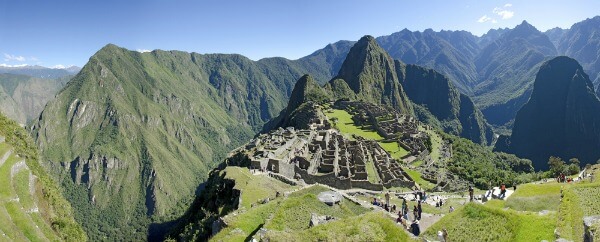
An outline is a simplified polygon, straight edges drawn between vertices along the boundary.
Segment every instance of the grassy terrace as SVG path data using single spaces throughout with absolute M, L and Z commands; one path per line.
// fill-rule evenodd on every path
M 347 135 L 349 139 L 353 139 L 351 135 L 356 135 L 364 138 L 377 141 L 381 146 L 384 149 L 394 158 L 398 160 L 402 157 L 408 154 L 408 151 L 399 146 L 397 142 L 383 142 L 384 138 L 380 135 L 370 126 L 364 126 L 360 127 L 355 125 L 352 119 L 352 115 L 344 110 L 333 109 L 332 112 L 327 112 L 326 114 L 330 120 L 333 118 L 337 118 L 336 128 L 343 134 Z
M 260 200 L 267 198 L 275 198 L 277 190 L 281 193 L 294 189 L 295 187 L 289 185 L 278 181 L 273 178 L 266 176 L 253 176 L 247 168 L 229 166 L 224 171 L 226 174 L 225 179 L 232 179 L 236 181 L 235 189 L 242 191 L 241 197 L 242 197 L 241 207 L 250 208 L 253 203 L 255 204 Z
M 267 237 L 272 241 L 407 241 L 408 237 L 402 229 L 394 224 L 392 220 L 381 214 L 370 210 L 345 199 L 339 205 L 329 206 L 319 201 L 316 197 L 318 193 L 329 190 L 321 186 L 313 186 L 292 193 L 287 197 L 282 197 L 275 199 L 268 203 L 250 208 L 246 212 L 231 216 L 225 218 L 228 226 L 211 239 L 211 241 L 248 241 L 255 231 L 263 227 L 267 229 Z M 337 220 L 333 222 L 320 226 L 309 228 L 311 213 L 334 216 Z M 278 180 L 273 183 L 280 183 Z

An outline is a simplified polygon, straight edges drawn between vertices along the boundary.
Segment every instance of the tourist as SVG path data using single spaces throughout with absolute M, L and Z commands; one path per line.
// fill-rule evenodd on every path
M 500 197 L 503 199 L 505 197 L 506 193 L 506 188 L 505 184 L 502 184 L 501 186 L 501 190 Z
M 403 196 L 402 211 L 405 212 L 408 210 L 407 202 L 405 198 Z
M 373 198 L 373 200 L 372 204 L 376 206 L 380 206 L 380 204 L 377 200 L 377 198 Z
M 415 220 L 418 219 L 418 209 L 416 205 L 414 205 L 413 210 L 413 216 Z
M 391 212 L 394 213 L 395 212 L 397 208 L 395 204 L 394 203 L 391 209 Z
M 469 191 L 470 201 L 473 201 L 474 197 L 474 190 L 472 186 L 469 186 L 469 190 L 467 191 Z
M 418 217 L 419 221 L 421 219 L 422 209 L 421 201 L 419 201 L 417 206 L 418 212 Z
M 406 210 L 405 209 L 403 213 L 403 217 L 407 222 L 409 220 L 408 209 L 407 209 Z
M 390 204 L 390 196 L 389 192 L 386 192 L 385 197 L 386 204 Z
M 427 192 L 423 191 L 422 201 L 425 202 L 425 201 L 427 197 L 426 193 Z
M 446 229 L 445 228 L 442 230 L 443 234 L 443 242 L 448 242 L 448 233 Z
M 411 231 L 415 236 L 419 236 L 420 235 L 420 231 L 419 222 L 416 218 L 411 225 Z
M 449 209 L 449 213 L 452 213 L 455 209 L 454 210 L 453 206 L 450 206 Z

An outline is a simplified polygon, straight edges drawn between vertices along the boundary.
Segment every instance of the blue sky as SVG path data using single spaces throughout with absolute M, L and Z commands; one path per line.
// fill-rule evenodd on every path
M 146 1 L 124 0 L 93 1 L 89 0 L 63 1 L 0 0 L 0 65 L 38 64 L 43 66 L 74 65 L 83 66 L 94 53 L 106 44 L 111 43 L 133 50 L 150 50 L 154 49 L 175 50 L 203 53 L 239 53 L 255 60 L 266 57 L 280 56 L 292 59 L 297 59 L 338 40 L 356 40 L 367 34 L 375 36 L 388 35 L 406 28 L 413 31 L 431 28 L 435 30 L 467 30 L 479 36 L 491 28 L 512 27 L 525 20 L 543 31 L 553 27 L 569 28 L 572 24 L 600 14 L 600 1 L 594 0 L 568 1 L 549 0 L 543 1 L 510 1 L 478 0 L 454 1 L 440 0 L 418 1 L 383 0 L 379 1 L 329 0 L 294 1 L 290 0 L 254 1 L 211 0 L 207 1 L 184 1 L 150 0 Z

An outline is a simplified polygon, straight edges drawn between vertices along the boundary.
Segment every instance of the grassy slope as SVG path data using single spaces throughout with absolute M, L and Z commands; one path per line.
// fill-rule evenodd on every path
M 583 222 L 583 217 L 600 214 L 600 203 L 596 202 L 600 195 L 600 182 L 597 178 L 599 173 L 595 172 L 599 165 L 595 165 L 594 173 L 595 180 L 592 182 L 586 180 L 576 185 L 565 187 L 563 190 L 563 198 L 559 208 L 559 218 L 557 227 L 561 237 L 569 240 L 582 241 L 582 235 L 584 231 Z
M 256 204 L 257 202 L 266 198 L 271 198 L 276 196 L 276 192 L 283 194 L 284 191 L 292 190 L 294 187 L 264 175 L 258 176 L 252 175 L 247 168 L 229 166 L 224 170 L 226 179 L 232 179 L 236 181 L 234 188 L 242 191 L 241 197 L 242 199 L 241 207 L 250 208 L 252 204 Z
M 276 241 L 302 238 L 311 241 L 323 237 L 326 230 L 329 234 L 355 241 L 359 238 L 372 238 L 376 240 L 390 236 L 397 237 L 398 233 L 402 233 L 399 238 L 406 238 L 406 234 L 396 227 L 390 219 L 379 215 L 379 220 L 374 215 L 358 216 L 365 214 L 368 210 L 346 199 L 339 205 L 329 206 L 319 201 L 315 196 L 320 193 L 329 189 L 319 186 L 313 186 L 293 193 L 286 197 L 281 197 L 273 200 L 266 204 L 256 206 L 238 215 L 230 215 L 225 219 L 228 226 L 210 240 L 215 241 L 243 241 L 258 228 L 263 227 L 269 231 L 268 236 Z M 338 226 L 328 227 L 319 226 L 312 228 L 308 227 L 312 212 L 321 215 L 330 215 L 340 220 L 331 224 L 338 224 Z M 371 228 L 377 231 L 385 231 L 377 234 L 359 233 L 365 228 Z M 364 221 L 369 223 L 361 225 L 357 223 L 345 223 L 341 221 Z
M 37 151 L 24 129 L 20 128 L 14 121 L 0 115 L 0 135 L 6 136 L 6 143 L 0 143 L 1 156 L 10 150 L 14 151 L 0 168 L 0 193 L 0 230 L 11 240 L 29 240 L 34 241 L 49 240 L 86 241 L 86 236 L 81 227 L 74 221 L 70 205 L 61 195 L 56 185 L 45 172 L 38 162 Z M 14 164 L 24 160 L 28 169 L 22 169 L 11 178 L 11 169 Z M 37 177 L 33 185 L 37 191 L 31 195 L 29 189 L 30 174 Z M 28 212 L 37 207 L 39 212 Z
M 474 203 L 470 203 L 465 206 L 447 215 L 431 227 L 425 232 L 425 236 L 431 238 L 435 238 L 437 232 L 445 228 L 448 232 L 450 241 L 530 241 L 551 240 L 554 238 L 553 231 L 554 231 L 556 218 L 554 214 L 541 216 L 534 213 L 520 213 L 509 210 L 505 210 L 479 205 Z

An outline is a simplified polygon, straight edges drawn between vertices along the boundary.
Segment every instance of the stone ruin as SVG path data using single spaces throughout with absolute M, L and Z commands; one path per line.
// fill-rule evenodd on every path
M 250 161 L 250 168 L 277 173 L 288 178 L 302 180 L 306 183 L 311 184 L 318 183 L 341 189 L 361 188 L 371 190 L 381 190 L 385 187 L 414 187 L 415 183 L 400 166 L 397 160 L 393 159 L 377 142 L 360 139 L 352 140 L 347 139 L 336 130 L 332 129 L 320 129 L 296 130 L 291 127 L 284 129 L 280 128 L 259 136 L 252 140 L 241 152 L 245 152 Z M 373 183 L 369 181 L 366 168 L 367 162 L 372 162 L 376 170 L 379 182 Z
M 354 123 L 359 126 L 368 125 L 372 125 L 377 132 L 388 141 L 393 142 L 397 142 L 403 148 L 410 152 L 403 159 L 413 160 L 423 152 L 428 151 L 427 142 L 429 139 L 428 135 L 424 132 L 419 131 L 419 124 L 429 129 L 429 126 L 421 123 L 411 116 L 402 115 L 392 108 L 377 105 L 365 102 L 353 101 L 346 101 L 340 100 L 333 105 L 337 108 L 345 110 L 352 114 Z

